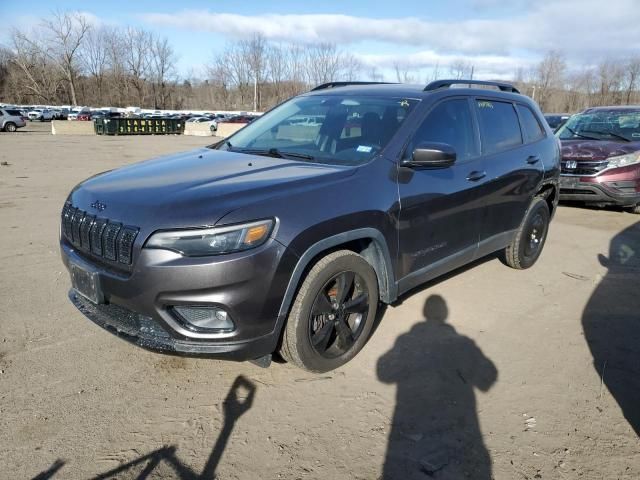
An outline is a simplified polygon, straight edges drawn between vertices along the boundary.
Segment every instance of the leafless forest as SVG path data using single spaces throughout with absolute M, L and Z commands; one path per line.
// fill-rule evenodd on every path
M 473 65 L 461 59 L 446 66 L 434 66 L 428 69 L 417 70 L 398 64 L 394 65 L 393 78 L 383 78 L 379 68 L 361 63 L 355 56 L 332 43 L 309 45 L 273 43 L 260 36 L 250 36 L 246 39 L 228 43 L 223 51 L 213 56 L 202 46 L 206 74 L 204 79 L 182 74 L 177 69 L 177 54 L 167 39 L 143 28 L 95 26 L 79 13 L 57 12 L 41 20 L 38 26 L 28 31 L 13 29 L 8 45 L 0 45 L 0 101 L 9 103 L 108 106 L 135 106 L 163 109 L 262 110 L 320 83 L 339 80 L 382 80 L 425 83 L 436 77 L 467 78 L 473 74 L 482 75 L 482 65 Z M 573 112 L 595 105 L 631 104 L 640 101 L 640 55 L 635 58 L 594 60 L 594 64 L 577 65 L 558 51 L 549 51 L 538 64 L 526 68 L 514 64 L 512 79 L 522 92 L 535 98 L 545 112 Z

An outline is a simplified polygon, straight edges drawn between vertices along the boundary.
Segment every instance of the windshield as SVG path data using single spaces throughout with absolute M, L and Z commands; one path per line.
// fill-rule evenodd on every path
M 570 118 L 565 125 L 558 130 L 557 135 L 560 139 L 581 139 L 618 141 L 623 142 L 640 141 L 640 111 L 607 111 L 605 110 L 575 115 Z
M 255 120 L 225 142 L 220 143 L 217 148 L 247 153 L 258 154 L 341 165 L 357 165 L 367 162 L 383 149 L 418 102 L 414 99 L 367 96 L 312 95 L 294 98 Z

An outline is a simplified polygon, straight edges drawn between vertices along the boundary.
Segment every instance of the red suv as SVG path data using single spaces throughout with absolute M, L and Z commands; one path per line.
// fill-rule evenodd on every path
M 574 200 L 597 206 L 618 205 L 626 208 L 633 213 L 640 214 L 640 106 L 592 107 L 579 114 L 573 116 L 556 132 L 562 144 L 560 191 L 560 200 Z

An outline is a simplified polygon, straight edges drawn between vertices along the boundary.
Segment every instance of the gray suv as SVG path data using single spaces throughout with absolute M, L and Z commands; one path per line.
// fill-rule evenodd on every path
M 320 372 L 336 368 L 355 356 L 369 338 L 380 303 L 391 303 L 410 289 L 483 256 L 500 250 L 507 265 L 520 270 L 532 266 L 540 256 L 558 200 L 559 145 L 536 104 L 508 84 L 460 80 L 433 82 L 426 86 L 342 82 L 325 84 L 277 106 L 230 137 L 210 147 L 131 165 L 91 177 L 74 188 L 63 206 L 60 243 L 63 260 L 71 275 L 70 299 L 83 314 L 102 327 L 142 347 L 176 354 L 199 355 L 268 363 L 274 351 L 303 369 Z
M 14 109 L 10 109 L 0 108 L 0 131 L 11 132 L 15 132 L 18 128 L 26 127 L 26 119 L 19 110 Z

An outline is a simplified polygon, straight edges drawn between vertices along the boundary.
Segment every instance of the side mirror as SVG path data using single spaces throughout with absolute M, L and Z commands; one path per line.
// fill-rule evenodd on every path
M 420 143 L 417 148 L 413 150 L 411 157 L 402 161 L 402 166 L 413 168 L 444 168 L 452 166 L 456 160 L 456 150 L 450 145 L 442 143 Z

